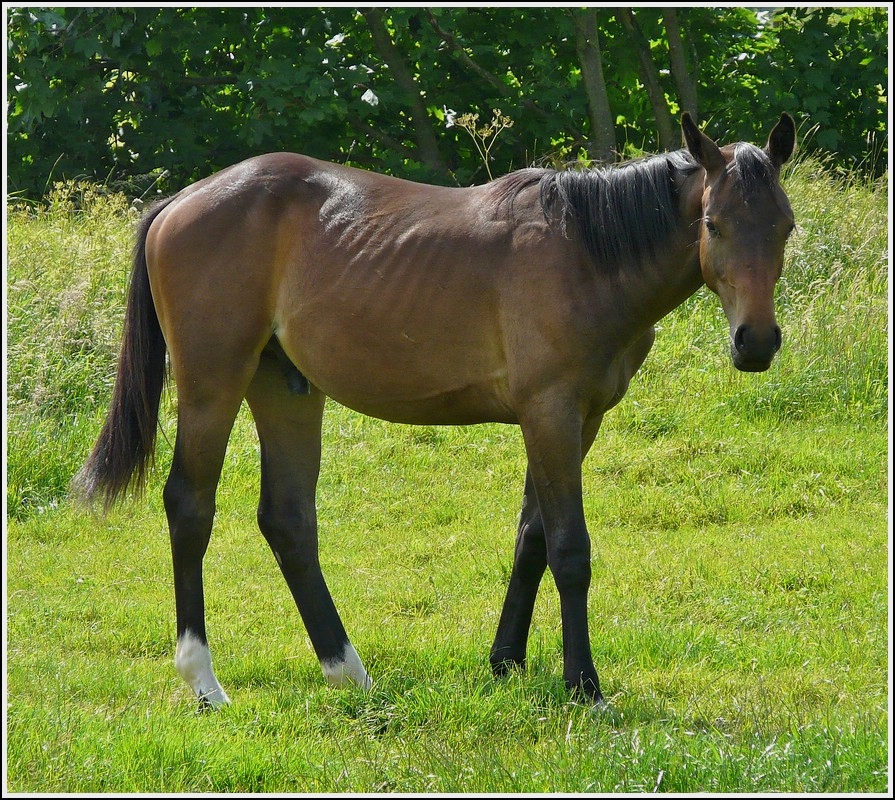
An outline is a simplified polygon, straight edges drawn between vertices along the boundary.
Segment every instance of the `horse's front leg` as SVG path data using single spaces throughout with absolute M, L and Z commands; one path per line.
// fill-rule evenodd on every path
M 502 675 L 514 667 L 525 667 L 527 644 L 536 597 L 542 577 L 547 567 L 547 551 L 543 522 L 530 470 L 527 470 L 523 497 L 515 547 L 513 566 L 501 615 L 490 656 L 490 663 L 495 674 Z M 603 417 L 599 415 L 588 420 L 584 427 L 582 439 L 582 458 L 587 454 L 597 434 Z
M 502 611 L 490 656 L 490 663 L 495 674 L 502 675 L 514 667 L 524 667 L 529 633 L 535 601 L 540 582 L 547 566 L 547 555 L 543 524 L 530 472 L 526 471 L 525 486 L 517 534 L 512 570 Z
M 530 515 L 528 528 L 520 533 L 510 588 L 492 654 L 492 663 L 522 662 L 534 599 L 542 569 L 537 573 L 538 553 L 543 552 L 559 592 L 562 620 L 564 679 L 568 688 L 581 691 L 596 701 L 603 700 L 590 649 L 587 608 L 587 599 L 591 578 L 590 541 L 584 518 L 581 479 L 581 462 L 597 433 L 602 417 L 596 416 L 585 420 L 574 412 L 570 403 L 539 403 L 538 412 L 522 420 L 522 429 L 529 461 L 529 479 L 525 485 L 534 489 L 539 513 Z M 544 546 L 541 552 L 535 535 L 537 516 L 542 524 Z

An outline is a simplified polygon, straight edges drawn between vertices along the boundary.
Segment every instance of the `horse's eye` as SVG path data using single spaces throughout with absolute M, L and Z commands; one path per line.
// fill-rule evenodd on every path
M 720 237 L 720 231 L 712 220 L 706 217 L 705 222 L 706 229 L 711 237 L 716 238 Z

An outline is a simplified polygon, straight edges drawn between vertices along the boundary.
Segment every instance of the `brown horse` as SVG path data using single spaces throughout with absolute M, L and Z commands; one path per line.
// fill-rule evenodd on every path
M 521 426 L 528 462 L 512 572 L 490 659 L 496 674 L 524 663 L 533 607 L 541 578 L 549 565 L 560 596 L 565 684 L 599 702 L 602 698 L 589 644 L 587 598 L 591 577 L 590 543 L 582 505 L 582 464 L 607 410 L 619 402 L 654 341 L 653 325 L 705 283 L 719 295 L 730 325 L 731 357 L 738 370 L 765 371 L 782 343 L 774 312 L 774 292 L 794 218 L 778 176 L 796 144 L 792 117 L 782 114 L 763 149 L 743 142 L 720 148 L 685 115 L 681 118 L 686 149 L 602 170 L 566 171 L 527 168 L 475 188 L 436 188 L 283 152 L 249 159 L 186 188 L 149 211 L 139 228 L 114 395 L 105 425 L 74 485 L 88 498 L 102 496 L 109 505 L 142 480 L 153 452 L 167 351 L 179 398 L 173 463 L 164 491 L 173 559 L 177 625 L 176 667 L 203 703 L 213 706 L 229 701 L 212 670 L 205 625 L 202 567 L 215 513 L 215 495 L 231 428 L 244 397 L 253 413 L 261 445 L 260 527 L 288 583 L 326 677 L 334 683 L 371 684 L 342 624 L 319 566 L 315 501 L 325 397 L 383 420 L 423 424 L 515 423 Z

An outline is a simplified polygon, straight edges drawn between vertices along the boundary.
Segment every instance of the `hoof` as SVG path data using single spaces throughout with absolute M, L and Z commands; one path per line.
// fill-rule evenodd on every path
M 611 713 L 615 710 L 608 701 L 602 696 L 591 701 L 592 705 L 592 710 L 597 713 Z
M 565 685 L 575 697 L 592 703 L 596 706 L 605 704 L 596 675 L 591 678 L 581 678 L 576 681 L 565 680 Z
M 623 711 L 605 699 L 602 698 L 588 707 L 588 713 L 591 719 L 602 724 L 613 726 L 621 726 L 625 724 L 625 719 Z
M 206 697 L 199 697 L 196 712 L 197 715 L 201 715 L 214 712 L 217 707 L 210 702 Z
M 356 685 L 362 688 L 366 693 L 372 689 L 372 681 L 365 669 L 354 647 L 350 642 L 346 642 L 341 655 L 337 658 L 322 660 L 321 665 L 324 676 L 329 684 L 336 687 L 343 687 L 349 685 Z
M 218 710 L 230 704 L 230 700 L 221 688 L 217 688 L 197 695 L 198 701 L 198 712 L 201 713 Z
M 492 672 L 495 677 L 503 677 L 514 671 L 525 671 L 525 659 L 502 658 L 504 659 L 493 659 L 490 661 Z

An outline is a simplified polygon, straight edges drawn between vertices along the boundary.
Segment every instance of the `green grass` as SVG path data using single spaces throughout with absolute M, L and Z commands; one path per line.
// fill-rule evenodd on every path
M 98 432 L 113 377 L 134 217 L 122 199 L 67 187 L 45 213 L 11 211 L 8 227 L 7 532 L 7 790 L 17 792 L 826 792 L 884 792 L 890 784 L 889 701 L 887 235 L 886 186 L 833 180 L 805 161 L 786 177 L 800 229 L 792 241 L 777 304 L 785 346 L 769 373 L 741 376 L 728 365 L 726 325 L 716 299 L 703 291 L 662 322 L 655 348 L 622 404 L 610 414 L 585 465 L 586 510 L 593 540 L 594 580 L 590 601 L 593 653 L 611 709 L 599 712 L 568 697 L 562 683 L 558 596 L 548 576 L 538 599 L 526 673 L 493 680 L 486 662 L 508 577 L 525 462 L 520 433 L 513 427 L 419 428 L 391 425 L 329 406 L 319 497 L 321 561 L 348 630 L 376 684 L 370 694 L 327 687 L 287 589 L 255 524 L 258 447 L 247 412 L 237 420 L 218 497 L 219 512 L 205 567 L 208 622 L 217 675 L 235 703 L 215 714 L 202 714 L 173 667 L 174 615 L 169 546 L 160 495 L 173 441 L 172 396 L 165 401 L 158 462 L 145 496 L 100 518 L 70 506 L 65 489 Z

